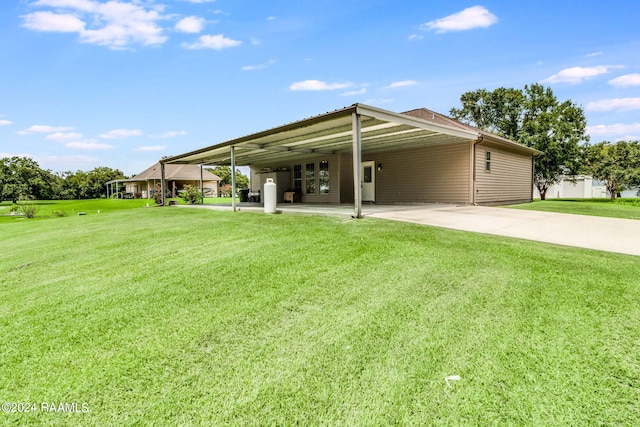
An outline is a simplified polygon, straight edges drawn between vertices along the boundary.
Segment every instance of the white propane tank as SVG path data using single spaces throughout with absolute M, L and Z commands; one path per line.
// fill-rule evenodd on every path
M 268 214 L 276 214 L 277 192 L 277 186 L 272 178 L 267 178 L 266 182 L 264 185 L 264 212 Z

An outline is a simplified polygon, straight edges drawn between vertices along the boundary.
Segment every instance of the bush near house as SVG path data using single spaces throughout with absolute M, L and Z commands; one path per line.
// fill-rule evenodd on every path
M 181 193 L 180 192 L 180 197 L 185 203 L 190 204 L 197 204 L 202 203 L 203 199 L 201 192 L 199 188 L 193 185 L 188 184 L 184 186 L 184 187 Z

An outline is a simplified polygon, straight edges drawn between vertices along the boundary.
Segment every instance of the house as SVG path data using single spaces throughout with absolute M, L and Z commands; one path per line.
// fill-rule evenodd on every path
M 180 191 L 183 190 L 185 185 L 190 185 L 202 188 L 206 197 L 217 197 L 219 193 L 219 184 L 222 179 L 208 170 L 197 165 L 179 164 L 171 164 L 165 166 L 165 176 L 167 193 L 171 197 L 178 197 Z M 106 185 L 113 184 L 117 189 L 124 185 L 124 197 L 139 198 L 152 198 L 155 193 L 161 191 L 162 175 L 161 173 L 162 165 L 158 162 L 131 178 L 128 179 L 111 181 Z M 119 191 L 110 190 L 113 195 Z
M 411 203 L 501 204 L 531 201 L 533 197 L 533 159 L 540 151 L 475 128 L 424 108 L 398 113 L 361 104 L 355 105 L 161 160 L 163 165 L 189 164 L 250 166 L 251 191 L 261 190 L 268 177 L 276 182 L 279 202 L 283 201 L 284 193 L 294 192 L 299 202 L 331 204 L 354 203 L 355 217 L 360 217 L 362 202 L 386 204 Z

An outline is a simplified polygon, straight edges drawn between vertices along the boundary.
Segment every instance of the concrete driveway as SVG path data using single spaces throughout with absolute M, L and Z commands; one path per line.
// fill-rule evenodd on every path
M 640 220 L 623 219 L 543 212 L 491 207 L 471 206 L 448 206 L 438 207 L 430 206 L 422 208 L 413 207 L 402 210 L 394 210 L 370 213 L 367 216 L 481 233 L 511 237 L 556 244 L 640 256 Z

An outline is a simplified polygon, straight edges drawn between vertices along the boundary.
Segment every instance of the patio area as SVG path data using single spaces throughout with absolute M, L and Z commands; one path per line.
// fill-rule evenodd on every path
M 277 203 L 277 214 L 303 214 L 326 215 L 350 217 L 354 215 L 354 208 L 353 204 L 331 204 Z M 371 216 L 384 213 L 418 210 L 449 208 L 457 206 L 450 204 L 395 204 L 391 205 L 371 204 L 364 203 L 362 206 L 362 216 Z M 262 203 L 241 202 L 236 204 L 236 210 L 242 212 L 264 212 L 264 207 Z M 179 207 L 196 208 L 231 211 L 232 207 L 231 203 L 227 204 L 211 204 L 189 205 L 179 205 Z

